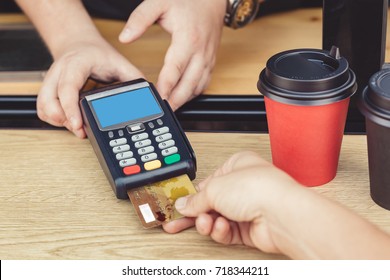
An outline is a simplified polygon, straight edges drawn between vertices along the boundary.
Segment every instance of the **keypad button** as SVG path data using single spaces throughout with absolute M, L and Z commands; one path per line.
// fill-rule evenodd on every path
M 160 135 L 155 138 L 156 142 L 162 142 L 168 140 L 172 138 L 172 134 L 170 133 L 165 133 L 167 134 Z
M 127 139 L 125 138 L 118 138 L 120 139 L 115 139 L 110 141 L 109 144 L 112 147 L 114 147 L 125 144 L 127 143 Z
M 155 161 L 151 161 L 144 164 L 144 165 L 145 170 L 149 170 L 148 171 L 156 169 L 161 167 L 161 162 L 158 160 L 153 160 Z
M 119 160 L 125 159 L 133 157 L 133 152 L 129 151 L 125 152 L 123 152 L 116 154 L 116 159 Z
M 148 125 L 152 130 L 155 126 L 153 122 L 149 122 Z
M 175 145 L 175 141 L 173 140 L 169 140 L 164 142 L 159 143 L 158 147 L 161 149 L 165 149 Z
M 149 139 L 145 139 L 147 140 L 143 140 L 141 141 L 135 142 L 135 147 L 138 148 L 139 148 L 151 145 L 151 140 Z
M 138 154 L 141 155 L 147 154 L 152 152 L 154 151 L 154 147 L 153 146 L 150 146 L 146 147 L 138 149 Z
M 159 125 L 163 125 L 163 121 L 161 119 L 157 119 L 157 122 Z
M 157 154 L 155 153 L 151 153 L 149 154 L 144 155 L 141 157 L 141 161 L 143 162 L 146 162 L 157 159 Z
M 164 161 L 167 165 L 175 163 L 179 161 L 180 161 L 181 157 L 180 158 L 180 154 L 173 154 L 164 158 Z
M 119 130 L 118 133 L 118 134 L 120 137 L 124 136 L 124 134 L 123 130 Z
M 117 146 L 113 148 L 113 152 L 116 154 L 121 152 L 125 152 L 130 150 L 130 146 L 126 144 L 127 145 Z
M 113 131 L 109 131 L 108 134 L 108 135 L 110 139 L 114 137 L 114 135 Z
M 122 167 L 130 166 L 136 164 L 136 159 L 134 158 L 131 158 L 129 159 L 120 160 L 119 162 L 119 165 Z
M 154 130 L 152 131 L 154 132 L 152 132 L 154 136 L 156 136 L 167 133 L 168 131 L 169 133 L 169 128 L 165 126 Z
M 143 140 L 148 138 L 149 136 L 145 131 L 144 133 L 133 135 L 131 138 L 132 141 L 135 142 Z
M 127 126 L 127 129 L 129 133 L 135 133 L 140 132 L 146 129 L 145 128 L 145 127 L 143 123 L 138 123 L 140 124 L 135 124 Z
M 134 131 L 136 131 L 141 130 L 141 126 L 139 125 L 133 125 L 135 126 L 131 126 L 131 130 Z
M 126 175 L 130 175 L 135 174 L 140 172 L 141 170 L 139 165 L 131 165 L 133 166 L 128 166 L 124 168 L 123 169 L 124 174 Z
M 161 151 L 161 154 L 164 156 L 168 156 L 174 154 L 178 152 L 178 148 L 176 147 L 172 147 L 165 149 Z

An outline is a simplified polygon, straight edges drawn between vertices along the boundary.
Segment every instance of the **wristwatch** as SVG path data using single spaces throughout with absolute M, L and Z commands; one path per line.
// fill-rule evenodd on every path
M 225 25 L 234 29 L 241 28 L 248 24 L 254 19 L 256 15 L 261 2 L 264 0 L 227 0 L 226 14 L 224 19 Z

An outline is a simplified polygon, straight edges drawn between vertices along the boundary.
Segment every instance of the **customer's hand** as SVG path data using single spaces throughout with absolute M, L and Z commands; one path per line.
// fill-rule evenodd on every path
M 267 212 L 276 207 L 280 207 L 278 200 L 292 185 L 294 190 L 298 185 L 293 179 L 253 152 L 241 152 L 233 156 L 219 169 L 211 176 L 199 184 L 199 192 L 194 195 L 178 199 L 175 205 L 178 211 L 188 217 L 195 217 L 196 230 L 203 235 L 208 235 L 216 241 L 225 244 L 243 244 L 261 249 L 267 252 L 279 253 L 280 249 L 274 241 L 272 221 L 268 219 Z M 165 230 L 172 233 L 177 232 L 191 225 L 192 219 L 186 218 L 163 225 Z
M 143 34 L 149 26 L 156 22 L 164 29 L 172 35 L 171 44 L 166 54 L 164 64 L 159 75 L 158 81 L 156 85 L 159 92 L 163 98 L 167 99 L 174 110 L 181 106 L 190 99 L 200 94 L 207 86 L 210 80 L 210 76 L 216 60 L 216 54 L 220 41 L 226 7 L 226 0 L 167 0 L 163 1 L 159 0 L 144 0 L 130 16 L 119 38 L 121 42 L 126 43 L 133 42 Z
M 199 184 L 199 192 L 193 195 L 177 199 L 175 204 L 177 211 L 188 217 L 165 224 L 163 229 L 170 233 L 175 233 L 195 224 L 198 232 L 203 235 L 208 235 L 216 241 L 225 244 L 243 244 L 255 247 L 265 252 L 276 253 L 281 253 L 295 259 L 390 259 L 390 236 L 386 233 L 338 203 L 327 198 L 308 188 L 302 186 L 285 173 L 251 152 L 242 152 L 233 156 L 219 169 L 211 176 Z

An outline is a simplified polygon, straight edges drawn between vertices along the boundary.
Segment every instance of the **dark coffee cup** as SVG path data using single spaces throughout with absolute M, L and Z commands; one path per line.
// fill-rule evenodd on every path
M 358 106 L 361 112 L 365 115 L 366 121 L 367 143 L 369 168 L 370 190 L 371 196 L 375 203 L 384 208 L 390 210 L 390 69 L 385 69 L 378 72 L 371 77 L 367 86 L 363 91 L 358 101 Z
M 305 186 L 315 186 L 322 185 L 332 180 L 336 174 L 350 96 L 355 93 L 357 86 L 354 72 L 349 68 L 347 60 L 340 56 L 339 49 L 335 47 L 330 51 L 311 49 L 301 49 L 286 51 L 275 55 L 268 60 L 266 67 L 260 74 L 257 86 L 260 92 L 264 95 L 273 163 Z

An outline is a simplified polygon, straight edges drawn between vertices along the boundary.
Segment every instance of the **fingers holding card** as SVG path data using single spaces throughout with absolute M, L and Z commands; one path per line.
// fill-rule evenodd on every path
M 137 213 L 144 228 L 152 228 L 183 217 L 181 214 L 177 212 L 174 205 L 177 198 L 196 193 L 196 190 L 191 181 L 187 175 L 182 175 L 167 180 L 137 188 L 128 190 L 128 195 Z

